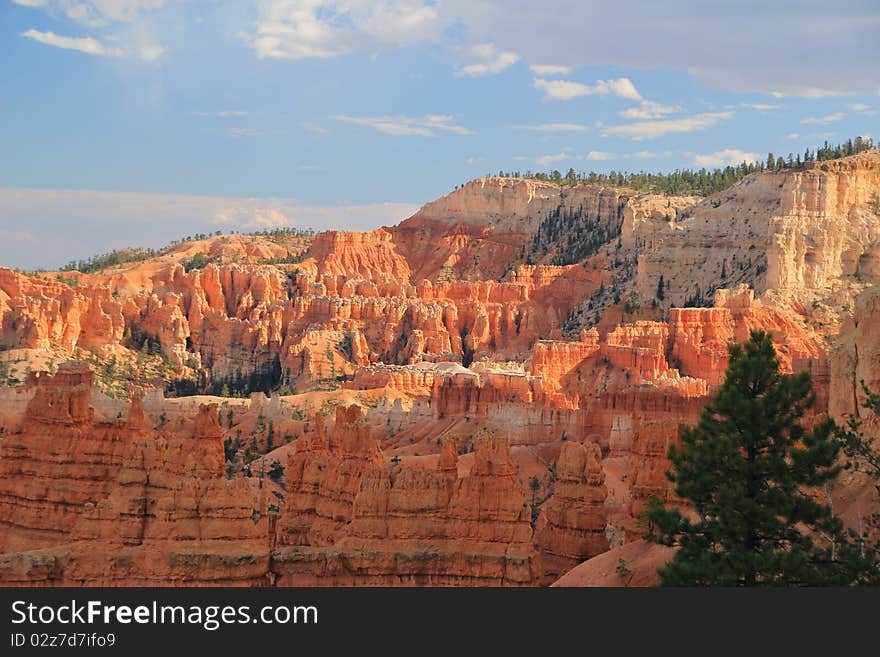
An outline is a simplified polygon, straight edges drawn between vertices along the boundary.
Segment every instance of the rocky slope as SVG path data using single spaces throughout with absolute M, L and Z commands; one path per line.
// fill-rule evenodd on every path
M 649 495 L 677 504 L 665 476 L 667 451 L 724 379 L 729 342 L 744 342 L 753 328 L 771 331 L 784 371 L 810 370 L 818 393 L 812 419 L 856 412 L 860 380 L 878 385 L 876 263 L 880 221 L 871 200 L 880 188 L 880 153 L 873 151 L 799 170 L 755 175 L 711 199 L 672 197 L 584 185 L 571 188 L 527 180 L 489 178 L 469 183 L 396 226 L 363 233 L 335 232 L 273 240 L 263 236 L 216 236 L 180 245 L 154 258 L 90 274 L 48 272 L 35 277 L 0 268 L 0 380 L 0 444 L 0 582 L 18 584 L 535 585 L 553 582 L 616 582 L 626 574 L 613 555 L 632 563 L 632 584 L 653 582 L 641 569 L 667 554 L 637 547 L 644 532 L 640 516 Z M 853 524 L 871 507 L 865 483 L 852 478 L 834 498 Z
M 639 294 L 646 299 L 655 298 L 661 274 L 666 287 L 666 304 L 681 305 L 688 299 L 703 299 L 719 287 L 750 280 L 759 294 L 772 289 L 805 303 L 846 293 L 863 278 L 877 279 L 880 230 L 875 207 L 871 206 L 880 183 L 880 155 L 876 149 L 840 160 L 807 163 L 804 169 L 752 175 L 735 186 L 694 206 L 654 235 L 657 246 L 640 255 L 637 281 Z

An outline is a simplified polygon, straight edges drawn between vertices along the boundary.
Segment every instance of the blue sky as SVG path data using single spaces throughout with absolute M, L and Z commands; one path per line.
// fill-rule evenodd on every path
M 776 153 L 802 152 L 807 145 L 877 133 L 880 104 L 880 11 L 875 0 L 828 3 L 810 0 L 763 2 L 605 2 L 557 0 L 554 4 L 508 1 L 341 0 L 0 0 L 0 264 L 23 267 L 51 266 L 131 243 L 156 246 L 193 231 L 249 229 L 292 223 L 311 227 L 364 229 L 394 223 L 466 180 L 503 170 L 670 170 L 678 167 L 715 166 Z

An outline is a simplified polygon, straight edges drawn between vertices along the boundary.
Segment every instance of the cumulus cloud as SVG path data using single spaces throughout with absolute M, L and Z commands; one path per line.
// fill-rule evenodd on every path
M 531 65 L 530 68 L 531 72 L 537 76 L 542 77 L 548 77 L 558 75 L 567 75 L 571 73 L 572 68 L 568 66 L 548 65 Z
M 801 124 L 822 125 L 835 122 L 842 120 L 846 115 L 842 112 L 831 114 L 820 117 L 805 118 L 800 121 Z
M 423 117 L 389 116 L 367 117 L 359 117 L 343 115 L 335 116 L 336 120 L 349 123 L 371 127 L 385 134 L 397 136 L 410 136 L 433 137 L 438 131 L 464 135 L 475 134 L 472 130 L 453 123 L 455 117 L 451 115 L 437 114 L 430 114 Z
M 460 76 L 476 77 L 500 73 L 507 69 L 520 59 L 518 55 L 512 52 L 499 51 L 492 43 L 473 45 L 468 48 L 465 57 L 469 63 L 460 67 L 456 73 Z
M 624 98 L 635 100 L 640 100 L 641 96 L 631 81 L 627 78 L 621 78 L 609 80 L 598 80 L 594 86 L 567 80 L 536 78 L 532 81 L 534 88 L 543 91 L 545 100 L 569 100 L 579 97 L 590 95 L 605 95 L 612 94 Z
M 677 106 L 664 105 L 650 100 L 643 100 L 638 107 L 629 108 L 620 112 L 620 115 L 626 118 L 639 119 L 651 119 L 660 118 L 669 114 L 680 112 L 681 108 Z
M 743 151 L 738 149 L 725 149 L 709 154 L 703 155 L 695 154 L 693 158 L 693 165 L 699 167 L 712 168 L 728 166 L 735 166 L 745 162 L 753 163 L 759 160 L 760 156 L 756 153 Z
M 309 205 L 292 198 L 249 198 L 77 190 L 0 188 L 0 265 L 26 268 L 57 267 L 73 259 L 80 259 L 116 248 L 131 246 L 159 247 L 188 234 L 217 230 L 251 230 L 283 226 L 311 227 L 320 230 L 334 229 L 365 230 L 395 224 L 416 212 L 418 207 L 412 204 L 391 202 L 367 204 Z
M 732 111 L 704 113 L 676 119 L 649 121 L 602 127 L 602 136 L 619 136 L 628 137 L 635 140 L 653 139 L 670 133 L 691 132 L 702 130 L 712 126 L 723 120 L 730 119 L 733 115 Z
M 618 157 L 618 155 L 614 153 L 592 150 L 587 154 L 586 159 L 592 161 L 602 161 L 614 159 Z
M 559 0 L 549 12 L 544 4 L 519 0 L 447 0 L 442 3 L 442 15 L 456 18 L 472 38 L 495 43 L 500 48 L 516 52 L 528 62 L 561 62 L 574 67 L 616 66 L 621 68 L 686 70 L 703 85 L 730 91 L 766 93 L 776 91 L 786 95 L 813 95 L 835 93 L 878 93 L 876 62 L 880 60 L 880 41 L 876 37 L 878 25 L 876 3 L 851 1 L 832 3 L 810 2 L 809 11 L 792 12 L 790 2 L 759 2 L 745 12 L 739 3 L 696 3 L 692 0 L 672 0 L 661 3 L 646 3 L 642 0 L 620 0 L 610 3 L 593 0 Z M 626 17 L 626 39 L 612 26 L 619 25 L 621 15 Z
M 63 49 L 73 50 L 96 56 L 118 57 L 125 54 L 121 49 L 107 46 L 92 37 L 73 37 L 58 35 L 50 31 L 41 32 L 35 29 L 30 29 L 21 33 L 21 36 L 43 44 Z
M 438 6 L 417 0 L 386 0 L 380 3 L 361 0 L 264 0 L 260 5 L 255 34 L 251 36 L 250 43 L 260 58 L 281 59 L 298 59 L 312 57 L 332 57 L 351 52 L 374 52 L 437 39 L 447 23 L 440 20 Z
M 278 228 L 296 224 L 293 220 L 278 209 L 272 208 L 256 208 L 246 205 L 223 208 L 214 214 L 214 223 L 218 225 L 227 225 L 232 224 L 246 230 L 257 230 Z

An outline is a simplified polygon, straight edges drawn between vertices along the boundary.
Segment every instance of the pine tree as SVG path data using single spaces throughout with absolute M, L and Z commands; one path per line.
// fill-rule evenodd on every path
M 873 393 L 863 381 L 862 386 L 865 399 L 861 405 L 865 409 L 855 415 L 850 415 L 846 426 L 837 428 L 837 438 L 845 455 L 850 459 L 844 467 L 858 471 L 873 483 L 878 501 L 880 501 L 880 447 L 876 430 L 871 432 L 869 427 L 876 426 L 876 419 L 880 417 L 880 394 Z M 854 536 L 862 552 L 871 551 L 875 558 L 880 559 L 880 512 L 875 512 L 863 517 L 860 512 Z M 874 584 L 880 584 L 880 563 L 876 563 Z
M 839 445 L 834 438 L 834 423 L 829 419 L 808 432 L 800 421 L 815 399 L 809 374 L 781 375 L 770 335 L 754 330 L 745 348 L 732 344 L 726 379 L 694 428 L 683 431 L 681 448 L 672 447 L 668 453 L 674 467 L 668 474 L 677 495 L 693 504 L 697 519 L 683 516 L 678 510 L 668 510 L 654 497 L 646 514 L 659 542 L 681 547 L 674 557 L 658 571 L 663 585 L 841 585 L 867 581 L 867 566 L 829 506 L 818 499 L 816 493 L 838 476 Z
M 665 284 L 663 275 L 661 273 L 658 283 L 656 295 L 656 300 L 663 301 L 665 297 Z

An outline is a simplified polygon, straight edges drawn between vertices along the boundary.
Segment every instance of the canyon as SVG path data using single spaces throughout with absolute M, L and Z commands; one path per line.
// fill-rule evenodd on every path
M 679 505 L 666 475 L 668 448 L 691 426 L 726 375 L 729 344 L 745 342 L 753 329 L 770 331 L 784 373 L 810 371 L 817 399 L 806 421 L 857 415 L 875 432 L 880 422 L 866 413 L 861 381 L 880 391 L 880 217 L 873 201 L 880 192 L 880 150 L 792 169 L 755 174 L 708 198 L 511 178 L 473 180 L 396 225 L 361 233 L 332 231 L 309 235 L 216 235 L 182 243 L 150 258 L 93 272 L 23 273 L 0 267 L 0 529 L 0 584 L 20 586 L 73 585 L 417 586 L 651 585 L 668 551 L 646 543 L 642 513 L 650 496 Z M 849 472 L 832 494 L 843 518 L 850 523 L 877 508 L 868 483 Z

